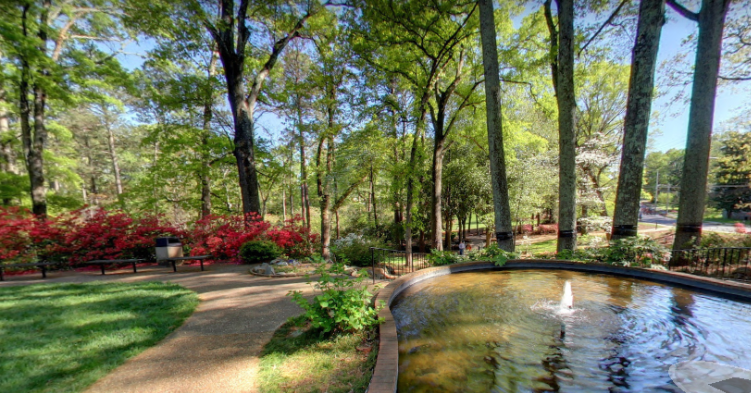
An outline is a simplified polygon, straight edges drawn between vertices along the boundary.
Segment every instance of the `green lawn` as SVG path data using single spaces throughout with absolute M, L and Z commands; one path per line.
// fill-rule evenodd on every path
M 329 337 L 322 337 L 318 332 L 296 328 L 294 322 L 288 322 L 276 331 L 272 339 L 264 348 L 261 355 L 258 379 L 261 392 L 327 392 L 332 393 L 365 392 L 369 384 L 377 353 L 377 342 L 374 341 L 375 328 L 362 333 L 339 333 Z
M 130 284 L 108 283 L 68 284 L 46 284 L 0 288 L 0 392 L 76 392 L 81 391 L 125 361 L 153 345 L 179 326 L 194 310 L 198 303 L 197 294 L 176 284 L 155 282 Z
M 526 252 L 534 255 L 534 254 L 546 252 L 556 252 L 557 243 L 557 239 L 553 238 L 553 239 L 527 245 L 524 244 L 516 246 L 516 252 Z
M 745 221 L 738 219 L 731 219 L 723 218 L 721 210 L 717 209 L 706 208 L 704 216 L 704 221 L 708 221 L 722 223 L 733 224 L 739 222 L 743 223 Z

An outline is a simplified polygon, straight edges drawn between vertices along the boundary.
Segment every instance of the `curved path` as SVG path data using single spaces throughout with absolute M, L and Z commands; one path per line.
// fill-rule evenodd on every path
M 249 265 L 212 265 L 204 272 L 200 272 L 198 267 L 179 267 L 177 273 L 162 267 L 145 268 L 134 274 L 128 268 L 101 276 L 98 272 L 84 273 L 49 273 L 48 280 L 41 280 L 39 275 L 24 277 L 12 277 L 0 285 L 5 286 L 45 283 L 70 283 L 94 281 L 130 282 L 149 281 L 171 281 L 199 293 L 200 304 L 184 324 L 155 346 L 132 358 L 90 387 L 86 393 L 111 392 L 257 392 L 255 383 L 261 348 L 270 340 L 274 331 L 290 317 L 298 315 L 303 311 L 285 295 L 292 290 L 302 290 L 307 296 L 313 293 L 303 278 L 265 278 L 248 275 Z

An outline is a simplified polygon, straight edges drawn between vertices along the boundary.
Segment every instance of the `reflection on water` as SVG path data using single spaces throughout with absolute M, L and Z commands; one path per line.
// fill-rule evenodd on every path
M 562 271 L 543 271 L 527 270 L 453 274 L 436 278 L 416 285 L 405 291 L 392 307 L 399 335 L 399 392 L 668 392 L 681 392 L 670 379 L 668 369 L 673 364 L 688 360 L 705 360 L 751 369 L 751 305 L 651 282 L 613 276 Z M 570 280 L 575 301 L 570 312 L 560 313 L 560 302 L 566 280 Z

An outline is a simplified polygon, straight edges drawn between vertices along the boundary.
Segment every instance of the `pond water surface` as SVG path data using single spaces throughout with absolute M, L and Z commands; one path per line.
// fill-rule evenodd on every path
M 671 380 L 668 371 L 670 365 L 689 360 L 701 360 L 751 369 L 751 304 L 652 282 L 609 275 L 547 270 L 475 272 L 445 275 L 416 284 L 402 293 L 392 306 L 399 337 L 399 392 L 681 392 Z M 572 287 L 573 309 L 560 308 L 561 299 L 567 280 Z

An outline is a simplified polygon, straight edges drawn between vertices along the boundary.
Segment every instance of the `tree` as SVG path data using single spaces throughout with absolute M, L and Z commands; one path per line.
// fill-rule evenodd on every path
M 459 83 L 462 79 L 463 44 L 476 34 L 473 15 L 476 9 L 476 3 L 453 0 L 431 3 L 416 0 L 397 4 L 389 1 L 357 2 L 362 15 L 350 24 L 359 28 L 352 31 L 356 38 L 355 49 L 361 59 L 376 68 L 391 75 L 399 75 L 409 82 L 416 98 L 414 104 L 415 129 L 408 167 L 405 236 L 408 250 L 412 248 L 412 219 L 414 200 L 415 171 L 426 127 L 426 115 L 430 112 L 435 134 L 432 171 L 433 185 L 431 212 L 432 246 L 442 250 L 441 227 L 441 178 L 442 162 L 446 140 L 458 112 L 466 106 L 474 88 L 459 98 L 460 104 L 452 116 L 447 111 Z
M 667 4 L 686 18 L 698 22 L 699 32 L 697 43 L 696 57 L 689 117 L 688 133 L 682 177 L 680 185 L 679 209 L 673 248 L 675 250 L 683 249 L 687 244 L 699 242 L 700 238 L 705 204 L 714 107 L 720 63 L 723 26 L 730 0 L 703 0 L 701 8 L 698 14 L 690 11 L 673 0 L 668 0 Z
M 747 211 L 751 210 L 751 132 L 740 132 L 733 131 L 723 134 L 720 140 L 721 157 L 717 159 L 718 168 L 715 174 L 717 184 L 710 195 L 716 207 L 724 210 L 728 218 L 732 217 L 732 213 L 739 210 Z
M 268 58 L 253 78 L 250 91 L 246 96 L 245 86 L 246 48 L 250 35 L 250 30 L 246 23 L 248 16 L 249 0 L 242 0 L 236 10 L 234 0 L 222 0 L 220 7 L 220 20 L 217 24 L 200 12 L 202 21 L 216 43 L 224 71 L 230 106 L 233 115 L 235 155 L 243 204 L 243 210 L 246 214 L 252 212 L 259 213 L 261 209 L 258 188 L 254 147 L 254 111 L 264 83 L 282 52 L 291 40 L 299 36 L 300 32 L 308 18 L 316 11 L 314 2 L 307 5 L 302 14 L 283 37 L 275 41 Z
M 550 59 L 552 78 L 558 106 L 559 141 L 559 228 L 557 246 L 558 252 L 576 249 L 576 155 L 575 146 L 576 142 L 575 123 L 575 116 L 576 106 L 574 78 L 574 9 L 573 0 L 556 0 L 558 11 L 558 27 L 556 28 L 552 17 L 551 0 L 546 0 L 544 4 L 546 18 L 548 25 L 550 37 Z
M 495 23 L 492 0 L 479 0 L 480 28 L 482 47 L 485 82 L 487 125 L 489 152 L 495 221 L 496 240 L 501 248 L 508 251 L 514 251 L 514 244 L 509 203 L 504 150 L 500 84 Z
M 643 174 L 643 167 L 645 156 L 653 90 L 655 68 L 662 26 L 664 24 L 665 4 L 664 0 L 643 0 L 640 5 L 637 33 L 632 55 L 632 65 L 624 130 L 624 136 L 612 233 L 614 239 L 630 236 L 635 236 L 637 232 Z

